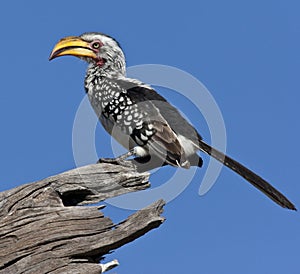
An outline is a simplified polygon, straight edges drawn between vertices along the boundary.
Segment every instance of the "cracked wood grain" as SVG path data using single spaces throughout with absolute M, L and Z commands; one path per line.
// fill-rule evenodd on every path
M 117 261 L 105 264 L 98 264 L 103 256 L 127 243 L 140 237 L 149 231 L 159 226 L 165 219 L 160 216 L 165 201 L 160 200 L 147 207 L 136 212 L 120 223 L 115 224 L 99 210 L 104 206 L 81 206 L 88 204 L 94 204 L 106 199 L 131 192 L 143 190 L 150 186 L 148 173 L 139 173 L 132 167 L 115 164 L 102 163 L 78 168 L 35 182 L 23 185 L 0 193 L 0 273 L 90 273 L 100 273 L 117 265 Z

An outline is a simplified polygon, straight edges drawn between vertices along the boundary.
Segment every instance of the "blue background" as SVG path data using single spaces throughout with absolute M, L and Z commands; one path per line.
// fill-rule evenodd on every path
M 205 84 L 214 96 L 223 114 L 227 131 L 228 154 L 239 160 L 269 180 L 291 199 L 296 205 L 300 205 L 299 169 L 300 165 L 299 148 L 299 97 L 300 2 L 295 0 L 285 1 L 237 1 L 152 1 L 148 2 L 136 1 L 12 1 L 0 3 L 1 40 L 0 45 L 1 63 L 0 106 L 1 140 L 0 144 L 1 158 L 0 189 L 5 190 L 27 182 L 34 181 L 75 167 L 72 151 L 72 125 L 77 108 L 84 95 L 83 82 L 86 64 L 73 58 L 65 58 L 49 63 L 48 56 L 55 43 L 64 36 L 77 35 L 87 31 L 100 31 L 114 36 L 121 44 L 126 54 L 128 65 L 155 63 L 173 66 L 189 72 Z M 106 259 L 118 258 L 121 265 L 110 273 L 203 273 L 210 274 L 231 273 L 299 273 L 300 229 L 300 213 L 283 210 L 225 167 L 216 184 L 208 194 L 202 197 L 198 196 L 199 182 L 204 171 L 200 169 L 199 174 L 182 194 L 166 206 L 164 216 L 168 219 L 160 228 L 121 248 Z M 161 90 L 162 94 L 178 107 L 189 110 L 186 114 L 207 141 L 210 137 L 205 125 L 199 123 L 197 115 L 187 102 L 179 100 L 168 91 Z M 105 210 L 117 222 L 133 212 L 108 206 Z M 155 187 L 169 175 L 171 169 L 165 168 L 151 181 Z M 97 142 L 106 144 L 110 140 L 100 127 Z M 106 145 L 99 145 L 99 155 L 110 156 L 111 152 Z

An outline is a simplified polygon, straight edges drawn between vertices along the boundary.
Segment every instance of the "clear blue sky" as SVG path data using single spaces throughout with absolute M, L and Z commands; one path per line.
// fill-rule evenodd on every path
M 282 191 L 300 208 L 299 159 L 300 73 L 300 2 L 295 0 L 285 1 L 237 1 L 155 1 L 72 1 L 13 1 L 1 1 L 0 8 L 1 42 L 0 47 L 1 56 L 0 109 L 1 139 L 0 145 L 1 157 L 0 189 L 4 190 L 28 182 L 37 180 L 75 167 L 72 151 L 72 125 L 77 108 L 84 95 L 83 84 L 85 64 L 73 58 L 65 58 L 50 63 L 47 58 L 53 46 L 62 36 L 77 35 L 87 31 L 100 31 L 114 36 L 121 44 L 126 54 L 128 66 L 152 63 L 173 66 L 189 72 L 205 84 L 212 93 L 222 112 L 226 124 L 228 153 L 265 177 Z M 198 196 L 199 183 L 204 170 L 199 170 L 198 175 L 183 193 L 165 207 L 166 222 L 158 229 L 116 251 L 106 259 L 118 258 L 121 265 L 110 273 L 164 274 L 194 273 L 217 274 L 284 273 L 295 274 L 300 272 L 300 214 L 280 208 L 232 172 L 224 168 L 216 184 L 209 193 L 202 197 Z M 166 91 L 160 91 L 177 106 L 189 110 L 186 114 L 208 141 L 210 136 L 191 108 Z M 105 212 L 117 221 L 133 212 L 108 206 Z M 107 134 L 99 127 L 97 142 L 110 142 Z M 110 151 L 99 146 L 100 156 L 110 156 Z M 158 178 L 154 176 L 152 182 L 155 187 L 159 184 Z M 159 180 L 165 179 L 163 169 Z

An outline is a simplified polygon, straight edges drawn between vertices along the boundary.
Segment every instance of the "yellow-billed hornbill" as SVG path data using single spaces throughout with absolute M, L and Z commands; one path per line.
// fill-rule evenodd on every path
M 124 146 L 130 151 L 125 156 L 134 155 L 140 163 L 145 159 L 156 158 L 161 160 L 163 164 L 179 167 L 188 168 L 192 165 L 202 167 L 202 159 L 196 152 L 202 151 L 210 155 L 240 175 L 282 207 L 295 210 L 295 206 L 282 194 L 262 178 L 241 164 L 205 143 L 192 125 L 184 119 L 177 109 L 170 104 L 151 87 L 137 80 L 126 77 L 126 66 L 124 54 L 118 42 L 110 36 L 100 33 L 85 33 L 78 37 L 67 37 L 60 40 L 55 46 L 50 56 L 50 60 L 60 56 L 69 55 L 76 56 L 84 60 L 89 64 L 85 80 L 85 88 L 92 106 L 105 129 Z

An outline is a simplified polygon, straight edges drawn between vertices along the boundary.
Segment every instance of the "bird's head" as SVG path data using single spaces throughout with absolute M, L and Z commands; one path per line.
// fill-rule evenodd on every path
M 96 66 L 100 68 L 109 73 L 118 73 L 125 74 L 125 59 L 124 54 L 119 44 L 116 40 L 109 36 L 101 33 L 96 33 L 92 32 L 90 33 L 85 33 L 79 36 L 74 36 L 66 37 L 62 39 L 56 44 L 51 53 L 49 59 L 50 60 L 61 56 L 70 55 L 78 57 L 86 61 L 92 66 Z

